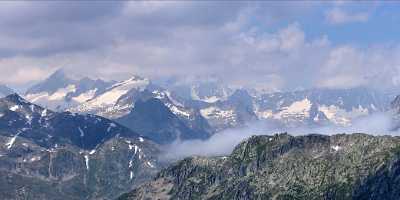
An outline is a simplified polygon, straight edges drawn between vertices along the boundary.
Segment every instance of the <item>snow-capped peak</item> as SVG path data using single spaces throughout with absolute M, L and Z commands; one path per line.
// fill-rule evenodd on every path
M 145 83 L 146 87 L 149 83 L 149 79 L 140 77 L 138 76 L 132 76 L 132 77 L 126 80 L 116 83 L 110 87 L 110 88 L 126 86 L 129 86 L 133 84 L 139 86 L 144 83 Z
M 54 110 L 62 111 L 68 108 L 73 107 L 90 99 L 101 93 L 111 86 L 115 82 L 108 82 L 101 80 L 93 80 L 86 77 L 79 80 L 73 79 L 68 77 L 63 70 L 58 70 L 51 75 L 45 80 L 39 83 L 28 90 L 25 95 L 25 98 L 34 103 L 48 108 Z
M 6 101 L 14 105 L 21 105 L 30 104 L 30 103 L 16 93 L 12 93 L 14 94 L 11 94 L 3 98 L 6 100 Z
M 121 97 L 129 92 L 129 91 L 134 89 L 142 91 L 150 84 L 150 80 L 146 78 L 142 78 L 137 76 L 135 76 L 128 79 L 114 84 L 103 92 L 97 95 L 83 104 L 71 109 L 71 111 L 82 112 L 90 112 L 92 113 L 103 109 L 111 107 L 109 106 L 114 106 Z
M 142 90 L 149 84 L 149 80 L 143 78 L 133 77 L 129 79 L 115 84 L 112 87 L 102 94 L 88 101 L 88 104 L 95 106 L 110 105 L 114 105 L 121 96 L 125 94 L 130 90 L 133 89 L 137 89 Z

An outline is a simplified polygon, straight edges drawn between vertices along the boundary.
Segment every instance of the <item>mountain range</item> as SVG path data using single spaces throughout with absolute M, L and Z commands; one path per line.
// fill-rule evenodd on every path
M 25 95 L 28 100 L 32 101 L 48 108 L 53 108 L 56 104 L 56 110 L 67 111 L 74 113 L 94 114 L 119 121 L 134 131 L 139 132 L 160 143 L 166 143 L 171 142 L 177 139 L 204 139 L 209 137 L 213 132 L 205 119 L 196 110 L 184 107 L 180 104 L 173 100 L 169 93 L 161 88 L 154 85 L 147 79 L 136 76 L 124 81 L 118 82 L 109 82 L 98 80 L 93 80 L 86 78 L 74 81 L 68 78 L 64 72 L 59 70 L 57 71 L 44 81 L 30 88 Z M 159 99 L 158 106 L 162 108 L 166 107 L 168 108 L 158 111 L 158 115 L 153 112 L 154 108 L 148 106 L 147 101 L 151 102 L 158 101 L 153 99 Z M 154 129 L 151 125 L 160 122 L 164 123 L 158 129 Z M 61 84 L 53 84 L 59 80 L 63 83 Z M 137 100 L 144 103 L 136 105 Z M 139 115 L 134 113 L 139 112 Z M 140 113 L 147 113 L 143 115 Z M 149 124 L 146 125 L 144 121 Z M 52 97 L 57 96 L 57 98 Z
M 333 89 L 322 88 L 288 92 L 265 93 L 243 88 L 232 89 L 216 81 L 195 83 L 191 85 L 157 84 L 149 79 L 135 76 L 123 81 L 93 80 L 89 78 L 71 79 L 63 70 L 58 70 L 48 78 L 32 87 L 22 97 L 6 87 L 1 87 L 0 114 L 0 198 L 6 199 L 223 199 L 398 199 L 398 165 L 400 141 L 398 137 L 357 134 L 292 136 L 287 134 L 279 134 L 271 136 L 254 136 L 240 143 L 230 155 L 214 157 L 190 157 L 176 162 L 163 157 L 169 146 L 188 140 L 205 141 L 225 130 L 240 127 L 245 127 L 254 122 L 272 122 L 288 128 L 299 126 L 314 127 L 330 125 L 349 127 L 355 120 L 378 113 L 388 113 L 393 117 L 394 129 L 400 128 L 400 96 L 367 88 Z
M 333 89 L 321 88 L 289 92 L 283 92 L 267 93 L 244 89 L 232 89 L 218 81 L 202 82 L 190 84 L 164 83 L 157 85 L 148 79 L 136 76 L 120 82 L 112 81 L 93 80 L 86 78 L 75 81 L 70 80 L 64 72 L 59 70 L 44 81 L 34 86 L 26 92 L 25 96 L 28 100 L 43 106 L 59 110 L 65 110 L 73 112 L 94 114 L 112 119 L 122 118 L 134 110 L 136 101 L 151 98 L 160 99 L 166 107 L 189 127 L 197 126 L 201 120 L 202 125 L 196 128 L 211 135 L 222 130 L 245 125 L 254 121 L 261 120 L 272 121 L 289 127 L 298 126 L 321 126 L 328 124 L 338 126 L 350 126 L 355 119 L 379 112 L 384 112 L 390 109 L 390 102 L 396 97 L 391 93 L 387 93 L 367 88 Z
M 37 84 L 33 86 L 26 91 L 24 96 L 28 100 L 32 102 L 46 107 L 53 110 L 62 111 L 66 109 L 77 105 L 83 103 L 92 98 L 102 93 L 115 82 L 113 81 L 109 82 L 101 80 L 93 80 L 86 77 L 79 80 L 76 80 L 69 77 L 67 75 L 62 69 L 59 69 L 48 77 L 48 78 Z

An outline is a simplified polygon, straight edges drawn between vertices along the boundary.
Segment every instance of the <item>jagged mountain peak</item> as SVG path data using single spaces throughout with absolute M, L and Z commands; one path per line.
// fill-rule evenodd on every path
M 165 104 L 161 99 L 151 97 L 149 98 L 141 98 L 136 101 L 135 104 L 130 113 L 116 120 L 117 121 L 135 131 L 140 133 L 149 138 L 159 143 L 163 144 L 170 143 L 176 140 L 201 139 L 207 139 L 211 134 L 203 127 L 199 128 L 178 116 L 174 114 L 179 108 L 173 106 L 174 110 L 166 106 L 170 103 Z M 193 120 L 199 120 L 199 117 Z
M 73 83 L 75 81 L 74 80 L 68 77 L 63 69 L 58 69 L 44 80 L 41 82 L 33 86 L 27 90 L 26 94 L 32 94 L 36 93 L 47 92 L 51 94 L 57 91 L 58 89 L 67 87 L 68 85 Z
M 13 93 L 9 95 L 8 94 L 5 98 L 4 96 L 4 99 L 10 102 L 12 102 L 16 104 L 29 104 L 29 102 L 27 101 L 19 95 L 17 93 Z
M 117 104 L 121 98 L 127 96 L 128 93 L 133 93 L 134 90 L 142 91 L 148 87 L 150 83 L 150 80 L 146 78 L 142 78 L 138 76 L 134 76 L 126 80 L 114 83 L 110 86 L 100 92 L 98 92 L 91 98 L 79 105 L 69 108 L 69 110 L 77 112 L 91 113 L 95 113 L 99 115 L 104 116 L 110 113 L 110 112 L 114 114 L 115 109 L 117 113 L 121 109 L 125 110 L 132 105 L 123 105 L 123 109 Z
M 135 112 L 137 112 L 142 115 L 147 115 L 149 112 L 153 116 L 152 119 L 157 120 L 162 120 L 165 118 L 170 118 L 174 117 L 174 115 L 169 109 L 167 106 L 165 106 L 161 100 L 156 98 L 150 98 L 146 100 L 139 99 L 135 104 Z
M 62 68 L 60 68 L 58 69 L 51 74 L 48 78 L 48 79 L 63 78 L 67 78 L 67 75 L 64 69 Z
M 81 79 L 75 79 L 70 77 L 63 69 L 59 69 L 43 81 L 28 89 L 24 96 L 30 101 L 53 110 L 62 111 L 71 107 L 75 106 L 88 100 L 100 94 L 115 83 L 114 81 L 106 81 L 99 79 L 94 80 L 88 77 L 85 77 Z
M 40 106 L 33 104 L 22 97 L 16 93 L 14 93 L 2 98 L 0 98 L 0 108 L 3 110 L 9 110 L 13 112 L 20 112 L 25 114 L 26 115 L 27 113 L 31 114 L 36 112 L 38 113 L 43 111 L 45 109 Z

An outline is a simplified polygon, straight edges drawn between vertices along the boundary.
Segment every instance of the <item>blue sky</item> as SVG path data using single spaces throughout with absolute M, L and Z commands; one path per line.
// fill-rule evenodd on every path
M 310 1 L 298 3 L 294 2 L 289 2 L 294 9 L 303 10 L 299 7 L 307 7 L 307 9 L 302 12 L 294 14 L 288 18 L 274 22 L 274 23 L 265 27 L 265 31 L 275 31 L 286 26 L 290 23 L 297 22 L 300 24 L 303 30 L 309 38 L 314 38 L 319 37 L 322 35 L 327 35 L 331 42 L 337 44 L 352 44 L 362 46 L 391 44 L 399 41 L 400 27 L 400 3 L 387 1 L 383 2 L 367 1 L 356 2 L 344 1 L 342 4 L 333 2 L 327 3 Z M 327 17 L 327 13 L 335 9 L 343 12 L 349 15 L 353 15 L 362 14 L 367 16 L 365 20 L 331 23 Z M 263 21 L 254 21 L 254 25 L 261 24 Z M 303 6 L 308 3 L 311 6 Z M 281 3 L 275 3 L 279 5 Z
M 395 42 L 399 42 L 398 34 L 400 33 L 400 19 L 398 3 L 374 3 L 362 2 L 354 6 L 349 6 L 342 9 L 349 13 L 364 13 L 369 17 L 365 22 L 359 22 L 338 24 L 333 26 L 324 20 L 319 20 L 318 22 L 312 22 L 310 23 L 304 22 L 305 26 L 305 30 L 311 34 L 321 34 L 326 33 L 332 42 L 340 44 L 348 44 L 346 43 L 355 44 L 361 46 L 365 46 L 379 44 L 389 44 Z M 321 15 L 318 19 L 325 19 Z M 329 9 L 331 8 L 325 8 L 325 10 Z M 313 26 L 314 23 L 318 25 Z M 319 14 L 323 15 L 323 13 Z
M 19 88 L 25 88 L 43 79 L 58 68 L 63 68 L 78 77 L 84 76 L 107 79 L 123 79 L 135 74 L 152 78 L 178 77 L 186 81 L 213 76 L 219 77 L 226 83 L 233 86 L 246 86 L 269 91 L 288 90 L 317 87 L 346 88 L 363 86 L 385 89 L 398 87 L 400 83 L 400 37 L 400 2 L 378 1 L 319 1 L 260 1 L 236 2 L 218 1 L 158 1 L 124 2 L 88 1 L 42 2 L 25 1 L 11 2 L 1 1 L 0 6 L 0 57 L 0 82 Z

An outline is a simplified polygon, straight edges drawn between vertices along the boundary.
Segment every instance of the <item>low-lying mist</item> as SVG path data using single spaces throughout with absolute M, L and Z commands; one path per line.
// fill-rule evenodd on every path
M 350 126 L 338 126 L 330 125 L 314 127 L 307 126 L 285 127 L 275 122 L 267 121 L 260 121 L 247 124 L 245 127 L 225 130 L 218 133 L 206 140 L 199 140 L 177 141 L 165 147 L 166 152 L 163 156 L 164 159 L 170 160 L 181 159 L 190 156 L 221 156 L 230 154 L 236 145 L 247 138 L 254 135 L 273 135 L 273 134 L 286 132 L 292 135 L 306 135 L 312 133 L 331 135 L 341 133 L 365 133 L 373 135 L 399 135 L 399 132 L 394 130 L 395 124 L 392 115 L 385 113 L 377 113 L 354 120 Z

